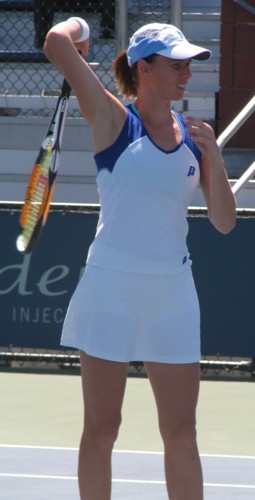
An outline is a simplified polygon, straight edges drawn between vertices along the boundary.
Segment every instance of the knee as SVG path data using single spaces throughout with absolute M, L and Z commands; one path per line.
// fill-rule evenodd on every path
M 180 422 L 173 425 L 163 426 L 161 429 L 161 433 L 165 448 L 171 449 L 175 448 L 188 450 L 192 451 L 196 445 L 196 439 L 197 435 L 196 428 L 196 423 L 191 421 L 189 422 Z
M 93 441 L 95 447 L 98 444 L 101 448 L 104 444 L 107 447 L 112 447 L 118 436 L 119 428 L 121 424 L 121 414 L 112 412 L 99 412 L 93 415 L 89 414 L 85 415 L 84 433 L 84 437 L 88 440 Z

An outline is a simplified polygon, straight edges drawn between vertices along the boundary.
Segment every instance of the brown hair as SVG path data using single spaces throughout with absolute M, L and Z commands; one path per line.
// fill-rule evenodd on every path
M 127 57 L 127 51 L 125 50 L 120 52 L 113 62 L 113 70 L 115 74 L 115 78 L 116 86 L 119 92 L 124 98 L 133 98 L 137 96 L 138 81 L 137 62 L 131 68 L 128 64 Z M 153 54 L 148 57 L 144 58 L 148 63 L 153 63 L 157 54 Z

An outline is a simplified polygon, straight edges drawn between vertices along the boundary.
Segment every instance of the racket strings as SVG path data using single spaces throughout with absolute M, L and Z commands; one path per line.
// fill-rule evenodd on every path
M 40 164 L 35 164 L 33 175 L 30 183 L 28 187 L 24 205 L 23 204 L 23 209 L 21 214 L 20 223 L 23 228 L 23 237 L 28 242 L 38 221 L 42 215 L 49 196 L 48 182 L 49 178 L 49 168 L 50 156 L 48 153 L 48 157 L 44 158 L 45 161 Z

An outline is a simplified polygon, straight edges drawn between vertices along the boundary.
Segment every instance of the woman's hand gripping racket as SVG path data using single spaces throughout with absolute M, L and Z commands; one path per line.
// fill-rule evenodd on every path
M 23 253 L 28 253 L 32 251 L 38 240 L 42 230 L 46 223 L 51 201 L 53 196 L 56 179 L 65 120 L 71 88 L 65 79 L 64 80 L 54 113 L 45 137 L 43 141 L 35 164 L 32 171 L 28 184 L 24 202 L 20 217 L 21 234 L 18 236 L 16 244 L 18 250 Z

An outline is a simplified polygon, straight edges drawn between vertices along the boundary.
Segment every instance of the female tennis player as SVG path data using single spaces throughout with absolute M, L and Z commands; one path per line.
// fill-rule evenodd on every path
M 165 474 L 168 494 L 171 500 L 201 500 L 203 496 L 202 474 L 196 440 L 196 408 L 199 390 L 200 368 L 200 312 L 186 240 L 188 230 L 186 216 L 191 197 L 200 181 L 211 222 L 221 233 L 229 233 L 235 225 L 235 203 L 212 128 L 202 121 L 193 117 L 185 118 L 171 111 L 171 102 L 181 100 L 191 75 L 190 63 L 192 59 L 206 60 L 211 54 L 207 49 L 191 44 L 177 28 L 171 25 L 154 23 L 141 27 L 131 38 L 128 48 L 114 60 L 114 70 L 119 91 L 125 97 L 134 98 L 133 103 L 126 107 L 115 97 L 105 89 L 78 51 L 82 51 L 84 58 L 88 54 L 89 28 L 85 21 L 79 18 L 72 18 L 53 27 L 48 33 L 45 45 L 46 54 L 69 82 L 79 101 L 80 109 L 93 131 L 95 161 L 98 173 L 97 178 L 101 209 L 96 235 L 88 254 L 85 272 L 72 298 L 63 328 L 61 344 L 78 348 L 80 352 L 85 414 L 79 457 L 79 486 L 81 500 L 109 500 L 111 496 L 111 455 L 121 421 L 121 411 L 129 361 L 143 361 L 152 387 L 158 412 L 159 426 L 165 449 Z

